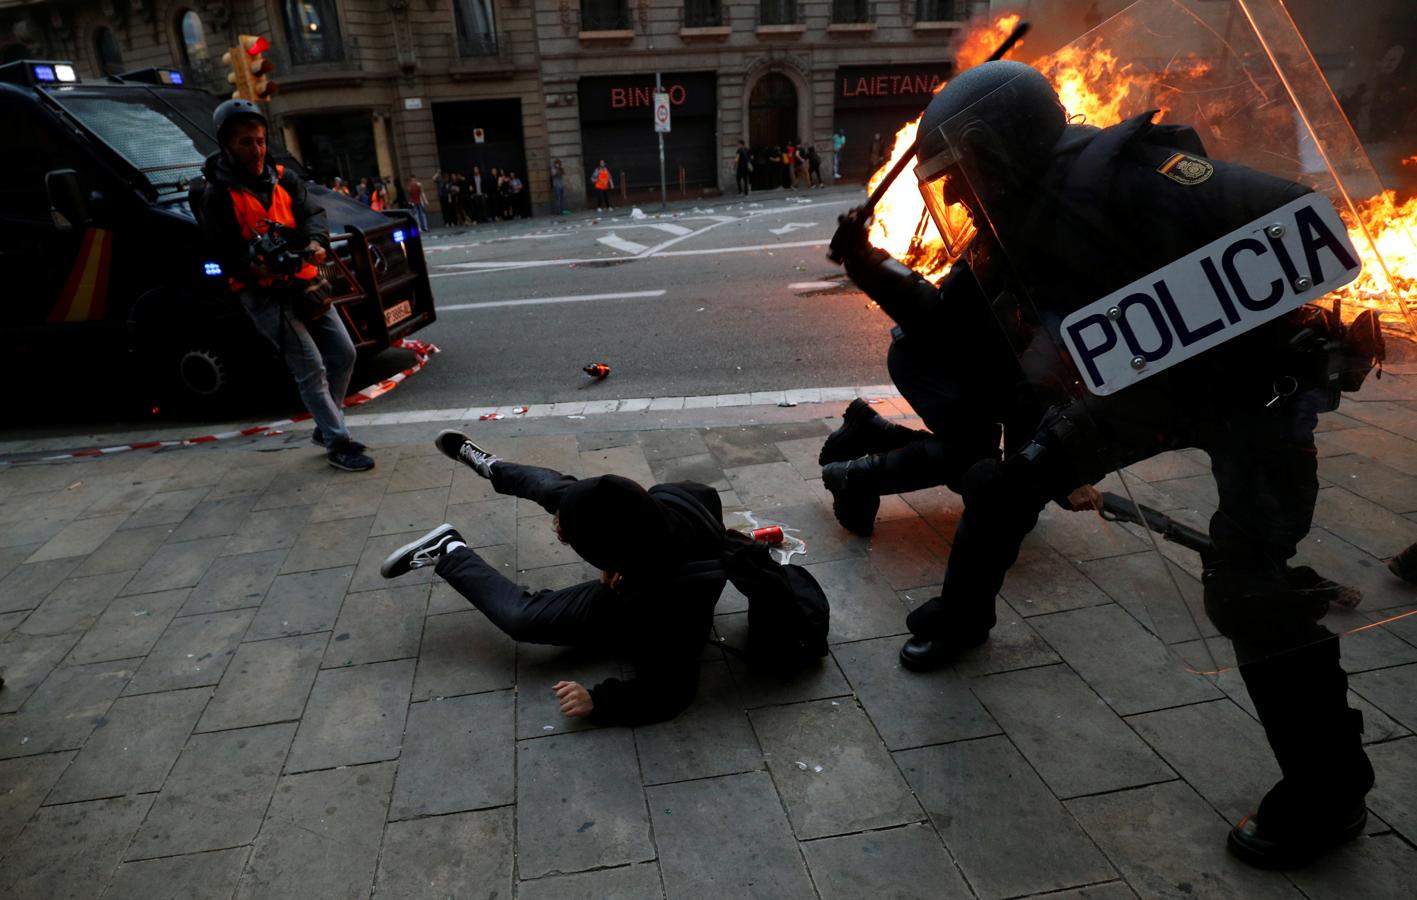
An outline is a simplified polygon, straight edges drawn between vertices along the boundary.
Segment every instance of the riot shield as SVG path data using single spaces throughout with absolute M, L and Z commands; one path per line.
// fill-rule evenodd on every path
M 922 122 L 919 188 L 941 234 L 970 240 L 959 254 L 1013 352 L 1018 391 L 1006 415 L 1002 462 L 977 465 L 964 490 L 970 541 L 952 547 L 950 571 L 1010 562 L 1034 529 L 1080 573 L 1089 596 L 1095 585 L 1193 672 L 1215 673 L 1343 635 L 1349 643 L 1417 625 L 1417 560 L 1404 567 L 1401 553 L 1417 540 L 1417 388 L 1412 317 L 1412 236 L 1382 211 L 1392 205 L 1297 30 L 1278 0 L 1143 0 L 1036 65 L 1061 99 L 1058 123 L 1040 109 L 1032 74 L 992 86 L 938 122 Z

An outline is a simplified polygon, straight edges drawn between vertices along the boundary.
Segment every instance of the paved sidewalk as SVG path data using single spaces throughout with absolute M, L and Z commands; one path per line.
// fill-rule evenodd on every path
M 596 574 L 554 539 L 548 517 L 436 454 L 432 421 L 364 428 L 379 467 L 360 476 L 331 471 L 301 433 L 224 444 L 0 469 L 0 829 L 0 897 L 58 898 L 810 897 L 1208 897 L 1413 898 L 1417 883 L 1417 615 L 1346 638 L 1345 659 L 1378 775 L 1368 836 L 1291 875 L 1252 871 L 1223 852 L 1228 824 L 1248 811 L 1278 774 L 1237 678 L 1190 676 L 1147 628 L 1174 578 L 1192 603 L 1199 592 L 1196 557 L 1171 546 L 1164 564 L 1134 530 L 1050 508 L 1004 587 L 994 639 L 946 672 L 913 676 L 896 664 L 906 610 L 937 588 L 961 505 L 944 489 L 885 499 L 874 539 L 853 538 L 835 525 L 814 458 L 840 403 L 630 412 L 470 424 L 469 429 L 500 455 L 585 475 L 614 471 L 644 482 L 693 479 L 716 485 L 739 525 L 744 511 L 801 529 L 809 566 L 833 599 L 832 655 L 789 683 L 761 677 L 707 646 L 699 702 L 675 721 L 641 729 L 597 728 L 560 717 L 549 685 L 561 678 L 591 683 L 622 670 L 616 659 L 509 642 L 428 571 L 385 582 L 376 569 L 388 551 L 447 519 L 487 558 L 530 587 L 558 587 Z M 1417 591 L 1389 576 L 1380 561 L 1417 539 L 1417 432 L 1411 428 L 1417 378 L 1386 377 L 1325 421 L 1320 439 L 1323 490 L 1304 558 L 1366 593 L 1360 610 L 1333 618 L 1345 630 L 1413 608 Z M 1138 498 L 1200 525 L 1215 501 L 1203 455 L 1187 452 L 1151 460 L 1129 473 Z M 718 608 L 717 633 L 742 640 L 745 602 L 730 589 Z M 1166 639 L 1185 641 L 1168 618 Z M 1196 641 L 1179 651 L 1203 659 Z

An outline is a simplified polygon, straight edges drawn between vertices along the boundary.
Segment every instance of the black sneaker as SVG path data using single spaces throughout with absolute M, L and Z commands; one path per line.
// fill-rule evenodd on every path
M 318 426 L 312 431 L 311 438 L 312 443 L 323 448 L 327 446 L 324 434 Z M 356 453 L 365 453 L 367 446 L 358 441 L 351 438 L 347 440 L 347 448 Z
M 442 430 L 435 439 L 435 445 L 443 454 L 451 459 L 464 463 L 485 478 L 491 478 L 491 466 L 500 459 L 476 445 L 464 433 L 454 430 Z
M 327 461 L 332 467 L 349 472 L 362 472 L 374 468 L 375 462 L 368 456 L 354 449 L 351 442 L 345 442 L 328 449 L 327 454 Z
M 448 544 L 455 542 L 466 543 L 452 525 L 444 523 L 420 538 L 394 551 L 381 565 L 380 571 L 383 578 L 394 578 L 405 574 L 414 569 L 434 565 L 446 554 Z

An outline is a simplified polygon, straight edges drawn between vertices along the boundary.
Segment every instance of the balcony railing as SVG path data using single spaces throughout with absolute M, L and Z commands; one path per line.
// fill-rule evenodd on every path
M 594 0 L 582 0 L 580 14 L 580 28 L 581 32 L 627 30 L 631 28 L 628 5 L 623 2 L 594 2 Z
M 797 5 L 796 0 L 760 0 L 759 9 L 759 26 L 792 25 L 801 24 L 800 12 Z
M 695 28 L 718 27 L 727 24 L 727 16 L 722 3 L 717 0 L 685 0 L 682 10 L 683 19 L 681 24 L 686 28 Z
M 288 44 L 276 44 L 266 54 L 275 63 L 276 81 L 284 81 L 292 75 L 299 75 L 306 66 L 318 73 L 323 69 L 340 71 L 348 69 L 362 69 L 360 48 L 357 39 L 352 36 L 346 41 L 339 42 L 337 55 L 331 53 L 311 54 L 309 48 Z M 281 78 L 281 73 L 286 73 L 286 78 Z
M 345 43 L 337 32 L 328 31 L 315 34 L 288 35 L 289 41 L 287 45 L 289 60 L 293 65 L 329 64 L 345 62 L 349 55 Z
M 959 21 L 964 18 L 964 11 L 960 8 L 963 4 L 958 0 L 917 0 L 916 9 L 916 20 L 920 22 L 938 22 Z
M 872 3 L 868 0 L 833 0 L 832 11 L 832 24 L 862 24 L 874 21 Z

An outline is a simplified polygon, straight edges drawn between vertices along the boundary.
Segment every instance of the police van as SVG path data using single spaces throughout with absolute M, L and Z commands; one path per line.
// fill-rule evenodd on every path
M 22 61 L 0 66 L 0 121 L 7 132 L 0 142 L 0 264 L 6 298 L 0 321 L 0 352 L 29 351 L 71 364 L 123 353 L 131 363 L 97 377 L 139 379 L 189 406 L 226 405 L 256 373 L 283 369 L 230 294 L 225 272 L 208 251 L 189 203 L 189 186 L 217 146 L 210 122 L 220 98 L 185 86 L 179 70 L 148 69 L 84 83 L 68 62 Z M 407 214 L 379 212 L 312 183 L 309 197 L 327 211 L 332 248 L 323 269 L 334 290 L 335 305 L 362 358 L 435 321 L 435 311 L 420 234 Z M 271 134 L 270 161 L 304 171 Z

